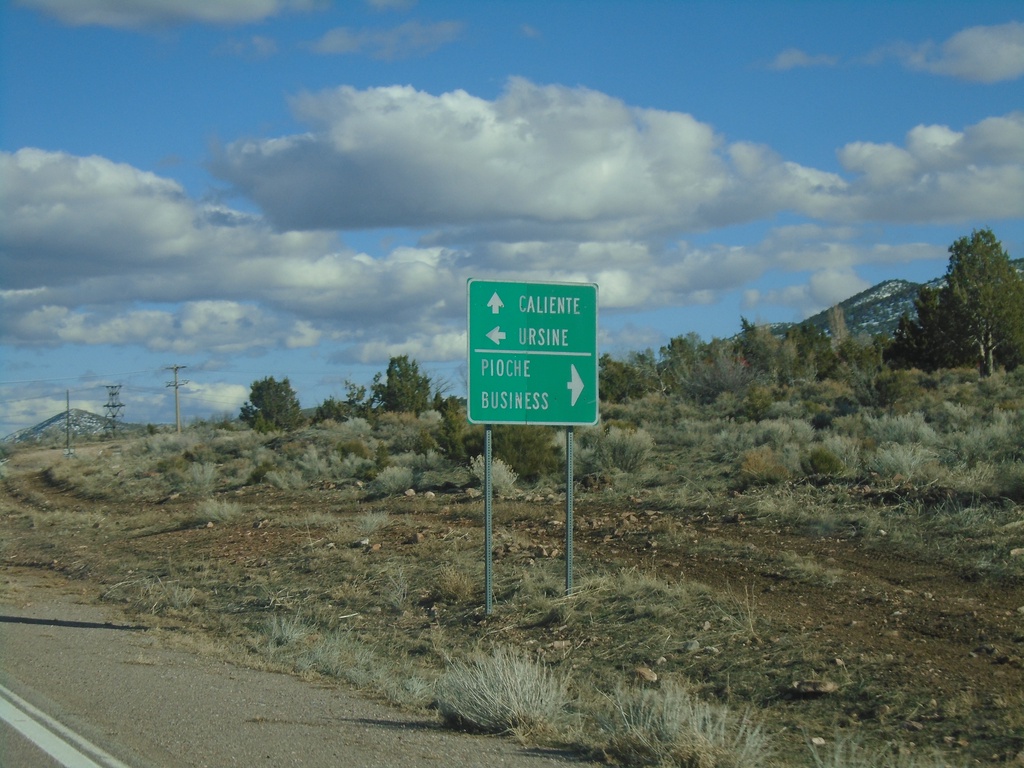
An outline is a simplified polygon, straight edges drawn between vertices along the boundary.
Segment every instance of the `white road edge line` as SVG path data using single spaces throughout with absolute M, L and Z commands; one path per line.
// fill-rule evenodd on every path
M 5 721 L 66 768 L 128 768 L 130 767 L 54 719 L 0 684 L 0 719 Z

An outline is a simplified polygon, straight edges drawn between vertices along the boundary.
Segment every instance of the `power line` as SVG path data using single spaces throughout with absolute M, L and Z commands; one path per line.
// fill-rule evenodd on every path
M 152 369 L 116 373 L 94 374 L 85 374 L 77 376 L 70 376 L 50 378 L 40 378 L 24 380 L 0 381 L 0 386 L 10 386 L 24 384 L 30 384 L 50 382 L 69 381 L 85 379 L 96 379 L 109 378 L 147 373 L 153 373 Z

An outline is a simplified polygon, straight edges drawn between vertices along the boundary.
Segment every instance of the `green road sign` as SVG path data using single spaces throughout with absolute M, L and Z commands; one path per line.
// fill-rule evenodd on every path
M 523 283 L 469 279 L 468 284 L 468 420 L 473 423 L 494 424 L 586 425 L 598 422 L 597 299 L 597 285 L 588 283 Z

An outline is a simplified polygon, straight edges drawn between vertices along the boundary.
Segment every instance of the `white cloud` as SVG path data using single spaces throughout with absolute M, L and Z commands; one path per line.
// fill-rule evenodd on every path
M 237 384 L 220 382 L 201 382 L 189 379 L 189 383 L 182 386 L 179 393 L 183 415 L 183 420 L 187 419 L 187 414 L 191 412 L 207 413 L 212 410 L 237 414 L 242 405 L 249 399 L 250 391 L 249 387 Z
M 416 21 L 410 21 L 396 27 L 387 29 L 352 29 L 344 26 L 330 30 L 308 47 L 313 51 L 322 54 L 366 54 L 375 59 L 389 61 L 427 55 L 459 39 L 465 26 L 459 21 L 447 21 L 424 25 Z
M 402 86 L 358 90 L 349 86 L 293 99 L 295 115 L 315 127 L 311 133 L 231 144 L 212 161 L 212 170 L 263 207 L 269 218 L 282 228 L 467 227 L 471 236 L 520 241 L 528 239 L 601 239 L 617 235 L 644 236 L 657 230 L 690 230 L 750 220 L 785 207 L 813 210 L 815 196 L 843 189 L 841 178 L 787 162 L 761 146 L 725 144 L 711 127 L 683 113 L 631 108 L 619 100 L 585 88 L 544 87 L 514 78 L 499 99 L 489 102 L 458 90 L 436 96 Z
M 417 334 L 396 341 L 372 340 L 358 346 L 353 358 L 364 363 L 372 363 L 407 354 L 412 359 L 442 361 L 458 360 L 465 357 L 467 352 L 467 340 L 465 331 L 451 331 L 425 335 Z
M 267 218 L 193 200 L 173 181 L 111 160 L 30 149 L 0 154 L 0 330 L 0 342 L 14 346 L 127 345 L 176 354 L 198 351 L 221 355 L 329 346 L 335 358 L 374 363 L 400 353 L 422 360 L 456 360 L 464 356 L 465 279 L 598 281 L 603 312 L 713 303 L 726 293 L 747 290 L 750 303 L 784 301 L 801 308 L 825 306 L 841 289 L 851 296 L 858 266 L 944 258 L 945 244 L 863 245 L 861 228 L 873 222 L 991 222 L 1024 214 L 1024 112 L 993 117 L 961 129 L 926 124 L 909 130 L 902 144 L 851 143 L 838 151 L 842 174 L 792 163 L 764 145 L 725 141 L 712 127 L 682 113 L 635 109 L 599 92 L 513 81 L 499 99 L 489 102 L 460 91 L 434 96 L 408 88 L 342 89 L 296 98 L 295 112 L 313 126 L 311 133 L 232 144 L 214 159 L 213 167 L 266 210 Z M 373 257 L 346 247 L 331 230 L 386 227 L 420 231 L 420 241 Z M 749 246 L 692 245 L 678 239 L 722 225 L 792 220 Z M 750 283 L 770 272 L 814 273 L 808 284 L 774 295 Z
M 788 48 L 779 53 L 768 65 L 769 70 L 786 71 L 797 68 L 822 67 L 832 67 L 838 63 L 838 57 L 824 54 L 811 55 L 797 48 Z
M 691 232 L 759 220 L 787 211 L 825 221 L 879 220 L 906 223 L 953 223 L 980 216 L 990 220 L 1019 216 L 1024 210 L 1024 112 L 994 117 L 960 131 L 944 126 L 919 126 L 908 133 L 905 145 L 853 142 L 838 151 L 847 176 L 794 163 L 765 146 L 746 142 L 728 143 L 709 126 L 684 113 L 630 108 L 619 100 L 584 88 L 544 87 L 514 78 L 499 99 L 488 101 L 457 91 L 436 96 L 402 86 L 362 90 L 346 87 L 293 99 L 294 112 L 314 128 L 310 133 L 231 144 L 213 160 L 212 170 L 262 207 L 270 220 L 285 229 L 355 229 L 381 227 L 441 228 L 434 242 L 501 241 L 593 241 L 647 238 L 666 232 Z
M 857 276 L 852 269 L 824 269 L 816 272 L 811 276 L 808 286 L 808 298 L 820 309 L 832 306 L 870 287 L 870 283 Z
M 226 24 L 249 23 L 259 21 L 289 10 L 304 10 L 314 6 L 314 0 L 195 0 L 18 0 L 19 4 L 42 12 L 72 26 L 105 26 L 119 28 L 135 28 L 192 22 Z
M 944 75 L 975 82 L 992 83 L 1017 79 L 1024 75 L 1024 23 L 1015 21 L 1000 25 L 972 27 L 961 31 L 941 44 L 927 43 L 917 46 L 904 46 L 895 52 L 909 68 L 934 74 Z
M 184 303 L 171 309 L 140 309 L 129 307 L 109 307 L 101 311 L 50 305 L 27 310 L 6 324 L 3 339 L 5 343 L 51 346 L 58 344 L 103 345 L 132 345 L 153 351 L 186 354 L 200 351 L 221 354 L 266 350 L 278 346 L 291 348 L 314 345 L 320 336 L 307 322 L 291 321 L 263 308 L 226 301 L 201 301 Z
M 467 276 L 522 280 L 598 281 L 605 311 L 713 302 L 722 293 L 738 289 L 769 270 L 848 270 L 859 264 L 935 258 L 937 247 L 922 245 L 863 248 L 852 243 L 856 229 L 848 225 L 809 223 L 777 229 L 759 246 L 693 248 L 685 243 L 659 246 L 658 227 L 645 229 L 648 238 L 623 237 L 613 215 L 616 203 L 633 215 L 636 201 L 618 199 L 619 188 L 559 211 L 555 195 L 548 200 L 551 231 L 576 236 L 550 240 L 470 242 L 457 248 L 439 244 L 397 248 L 378 258 L 339 247 L 326 232 L 273 232 L 257 218 L 230 209 L 197 205 L 174 182 L 99 158 L 26 150 L 0 156 L 0 168 L 7 183 L 0 190 L 0 266 L 8 279 L 0 293 L 4 343 L 18 345 L 99 344 L 134 345 L 160 352 L 186 353 L 202 349 L 217 354 L 312 347 L 329 340 L 351 348 L 348 358 L 366 361 L 389 352 L 451 359 L 462 355 L 460 343 L 442 343 L 464 319 L 464 287 Z M 956 174 L 965 163 L 999 162 L 1021 151 L 1015 140 L 1020 120 L 1012 116 L 983 122 L 962 133 L 928 128 L 912 130 L 905 149 L 864 145 L 849 150 L 847 163 L 862 176 L 853 185 L 865 202 L 891 191 L 891 176 L 904 185 L 937 167 Z M 734 180 L 718 176 L 721 161 L 699 155 L 689 167 L 707 168 L 728 186 L 747 186 L 746 215 L 773 215 L 780 200 L 799 198 L 801 182 L 843 190 L 830 176 L 787 164 L 765 149 L 739 143 L 730 147 Z M 696 138 L 675 139 L 686 146 L 716 147 L 713 134 L 685 118 Z M 910 170 L 904 175 L 883 173 L 885 157 L 894 152 Z M 551 168 L 549 183 L 579 185 L 571 169 Z M 577 227 L 580 204 L 595 210 L 593 226 Z M 496 197 L 490 205 L 533 205 L 529 199 L 502 203 Z M 819 207 L 837 204 L 826 191 Z M 627 197 L 644 193 L 635 185 Z
M 992 220 L 1024 216 L 1024 112 L 1015 112 L 1005 116 L 986 119 L 959 132 L 946 126 L 920 125 L 908 132 L 905 147 L 865 142 L 851 143 L 840 149 L 838 155 L 843 167 L 858 176 L 851 185 L 848 198 L 839 202 L 847 206 L 852 218 L 913 222 L 957 222 L 972 218 Z
M 760 306 L 771 305 L 791 307 L 795 317 L 804 318 L 830 307 L 870 287 L 870 283 L 862 279 L 849 269 L 830 269 L 816 270 L 805 283 L 789 285 L 782 288 L 763 291 L 752 289 L 744 292 L 744 306 L 749 309 L 755 309 Z

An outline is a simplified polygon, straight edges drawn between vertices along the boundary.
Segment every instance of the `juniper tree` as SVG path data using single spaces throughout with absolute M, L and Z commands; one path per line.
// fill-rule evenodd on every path
M 990 229 L 974 230 L 970 238 L 961 237 L 949 248 L 950 260 L 940 301 L 954 323 L 964 346 L 975 354 L 981 375 L 988 376 L 994 372 L 997 362 L 1015 364 L 1024 350 L 1024 280 L 1011 263 L 1009 257 Z
M 927 370 L 976 364 L 982 377 L 991 375 L 999 364 L 1013 368 L 1024 360 L 1024 280 L 1011 263 L 1007 254 L 990 229 L 974 230 L 970 237 L 959 238 L 949 248 L 950 257 L 943 285 L 939 288 L 922 287 L 915 301 L 917 320 L 904 316 L 901 320 L 893 343 L 886 356 L 887 362 L 897 367 L 917 367 Z
M 372 401 L 375 407 L 387 412 L 403 412 L 417 414 L 427 410 L 431 401 L 431 381 L 427 375 L 421 374 L 417 362 L 404 355 L 390 358 L 386 374 L 376 373 L 372 385 Z
M 271 376 L 252 383 L 249 401 L 242 406 L 240 413 L 240 419 L 258 431 L 285 430 L 292 429 L 301 425 L 303 420 L 299 401 L 286 376 L 280 383 Z

